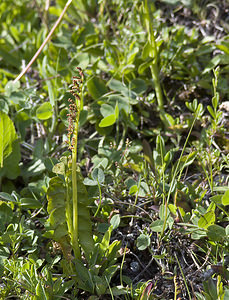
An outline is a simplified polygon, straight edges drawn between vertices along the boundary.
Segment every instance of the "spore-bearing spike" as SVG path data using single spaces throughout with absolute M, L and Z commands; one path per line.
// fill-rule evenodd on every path
M 69 143 L 69 149 L 73 151 L 75 143 L 76 142 L 74 137 L 73 136 L 74 130 L 77 122 L 78 125 L 77 115 L 79 112 L 79 103 L 81 99 L 80 94 L 82 91 L 82 86 L 84 78 L 83 70 L 79 67 L 75 68 L 78 70 L 79 74 L 78 76 L 73 76 L 73 84 L 69 92 L 76 98 L 74 99 L 78 102 L 78 106 L 77 104 L 74 100 L 70 98 L 68 99 L 69 105 L 69 113 L 67 114 L 69 126 L 68 127 L 68 133 L 67 135 L 69 140 L 68 145 Z

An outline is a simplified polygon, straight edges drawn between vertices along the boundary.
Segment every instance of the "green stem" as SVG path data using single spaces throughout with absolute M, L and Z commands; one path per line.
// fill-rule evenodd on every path
M 151 70 L 152 76 L 154 83 L 155 87 L 155 91 L 159 109 L 163 111 L 160 114 L 162 119 L 164 110 L 162 89 L 161 89 L 159 72 L 158 67 L 158 51 L 153 30 L 153 27 L 151 21 L 150 10 L 148 6 L 148 0 L 145 0 L 144 5 L 145 19 L 145 23 L 148 34 L 148 42 L 150 46 L 149 56 L 153 58 L 154 59 L 150 68 Z
M 81 83 L 79 82 L 75 84 L 79 87 L 75 87 L 76 91 L 73 90 L 73 95 L 75 96 L 76 112 L 76 116 L 74 122 L 74 129 L 72 139 L 72 203 L 73 215 L 72 230 L 71 234 L 72 244 L 73 250 L 76 258 L 80 258 L 80 250 L 78 236 L 78 196 L 77 175 L 77 149 L 78 139 L 79 123 L 79 119 L 81 107 L 83 103 L 83 86 L 82 81 L 83 79 L 80 73 L 81 79 Z
M 76 258 L 80 258 L 80 251 L 78 239 L 78 200 L 77 181 L 77 150 L 78 130 L 78 120 L 76 120 L 75 125 L 74 134 L 73 136 L 75 141 L 74 143 L 74 147 L 72 151 L 72 194 L 73 200 L 72 198 L 73 204 L 73 225 L 72 240 L 72 244 L 74 252 Z
M 72 217 L 72 213 L 70 198 L 71 195 L 69 189 L 69 179 L 66 175 L 66 195 L 67 193 L 66 198 L 66 214 L 68 230 L 71 235 L 72 235 L 73 231 Z
M 151 67 L 150 67 L 152 75 L 152 76 L 154 83 L 155 91 L 158 104 L 159 110 L 160 108 L 161 114 L 160 112 L 161 117 L 163 117 L 164 107 L 163 100 L 163 96 L 161 87 L 160 83 L 158 67 L 157 63 L 152 63 Z

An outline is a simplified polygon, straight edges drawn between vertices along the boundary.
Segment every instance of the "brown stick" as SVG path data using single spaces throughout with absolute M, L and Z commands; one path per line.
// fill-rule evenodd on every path
M 58 19 L 54 25 L 46 38 L 42 44 L 33 57 L 28 64 L 17 77 L 14 81 L 14 83 L 20 80 L 23 76 L 28 70 L 37 58 L 51 37 L 57 27 L 62 19 L 66 11 L 70 4 L 71 4 L 72 0 L 68 0 L 61 14 Z

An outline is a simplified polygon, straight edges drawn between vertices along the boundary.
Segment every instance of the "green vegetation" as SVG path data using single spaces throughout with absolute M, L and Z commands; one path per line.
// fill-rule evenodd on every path
M 229 300 L 229 212 L 229 89 L 229 31 L 227 14 L 229 7 L 226 1 L 198 0 L 75 0 L 69 1 L 23 0 L 3 0 L 0 4 L 0 250 L 0 299 L 122 299 L 129 300 L 172 299 Z

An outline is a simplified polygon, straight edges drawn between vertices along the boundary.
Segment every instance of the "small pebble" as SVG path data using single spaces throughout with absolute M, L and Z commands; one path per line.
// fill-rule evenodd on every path
M 130 263 L 130 267 L 131 271 L 136 273 L 137 272 L 140 270 L 140 266 L 138 262 L 137 261 L 133 261 Z

